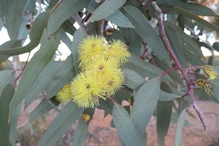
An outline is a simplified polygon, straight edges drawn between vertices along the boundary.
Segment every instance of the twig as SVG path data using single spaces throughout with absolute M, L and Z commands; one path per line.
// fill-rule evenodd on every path
M 100 31 L 100 36 L 104 36 L 104 32 L 105 24 L 105 20 L 103 19 L 101 20 Z
M 183 76 L 183 77 L 186 82 L 188 89 L 188 94 L 190 97 L 192 105 L 196 111 L 199 117 L 204 128 L 205 131 L 206 129 L 206 123 L 203 117 L 203 113 L 202 112 L 197 105 L 195 101 L 194 90 L 192 87 L 191 89 L 192 83 L 187 75 L 186 69 L 183 68 L 179 62 L 175 54 L 172 49 L 169 41 L 166 35 L 165 28 L 164 30 L 163 18 L 163 14 L 161 10 L 157 4 L 156 1 L 152 0 L 151 0 L 151 4 L 154 9 L 156 12 L 158 16 L 159 26 L 159 28 L 162 40 L 166 48 L 166 49 L 170 55 L 174 62 L 177 69 L 179 69 Z

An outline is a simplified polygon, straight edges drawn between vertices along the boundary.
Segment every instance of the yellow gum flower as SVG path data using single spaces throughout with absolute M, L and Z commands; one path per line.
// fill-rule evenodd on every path
M 73 98 L 74 102 L 80 107 L 87 108 L 92 107 L 96 107 L 94 106 L 99 105 L 99 98 L 101 98 L 105 100 L 104 93 L 105 95 L 105 91 L 103 88 L 103 83 L 101 82 L 96 74 L 89 72 L 83 72 L 85 73 L 80 73 L 71 83 L 71 91 Z
M 203 70 L 205 74 L 209 77 L 208 80 L 213 80 L 219 77 L 219 76 L 213 68 L 212 66 L 206 65 L 202 67 Z
M 99 36 L 88 36 L 88 37 L 84 39 L 81 43 L 79 47 L 79 52 L 78 50 L 79 55 L 80 67 L 82 67 L 86 65 L 87 63 L 91 62 L 94 58 L 103 54 L 103 50 L 104 51 L 106 46 L 104 38 Z
M 214 95 L 214 94 L 211 90 L 210 88 L 211 86 L 207 81 L 202 79 L 198 79 L 196 82 L 196 86 L 200 87 L 204 87 L 207 94 L 210 96 L 210 94 Z
M 126 64 L 124 63 L 128 62 L 128 58 L 131 56 L 127 49 L 126 45 L 121 41 L 119 40 L 116 40 L 112 41 L 112 43 L 110 43 L 104 52 L 104 57 L 108 59 L 109 58 L 115 58 L 117 61 L 118 59 L 119 65 Z
M 61 102 L 65 102 L 71 100 L 72 98 L 71 90 L 71 86 L 72 85 L 68 84 L 66 85 L 57 93 L 56 98 L 57 100 Z

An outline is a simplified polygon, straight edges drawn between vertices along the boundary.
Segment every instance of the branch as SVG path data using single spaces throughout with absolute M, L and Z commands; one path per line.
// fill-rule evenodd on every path
M 163 14 L 161 10 L 157 4 L 156 1 L 151 0 L 151 4 L 158 16 L 159 25 L 160 35 L 161 33 L 161 38 L 166 48 L 166 49 L 170 55 L 174 62 L 177 69 L 182 73 L 183 77 L 186 82 L 188 89 L 188 94 L 190 97 L 192 105 L 197 113 L 202 124 L 204 128 L 205 131 L 206 129 L 206 123 L 203 117 L 203 113 L 202 112 L 197 105 L 195 101 L 194 90 L 192 87 L 192 83 L 187 75 L 187 70 L 182 67 L 177 58 L 171 47 L 170 43 L 166 35 L 165 28 L 164 30 L 163 18 Z

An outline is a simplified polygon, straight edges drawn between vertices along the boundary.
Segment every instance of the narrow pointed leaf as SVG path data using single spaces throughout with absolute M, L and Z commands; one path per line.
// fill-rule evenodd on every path
M 19 32 L 19 30 L 22 20 L 22 16 L 21 18 L 23 11 L 24 7 L 27 0 L 7 0 L 7 3 L 5 0 L 6 5 L 5 9 L 6 13 L 5 11 L 6 26 L 9 36 L 11 39 L 12 40 L 16 40 L 18 36 Z
M 177 125 L 175 139 L 175 146 L 180 146 L 182 138 L 182 130 L 184 125 L 185 117 L 185 110 L 186 112 L 185 108 L 181 113 L 177 122 Z
M 160 75 L 164 72 L 162 70 L 151 64 L 146 62 L 147 61 L 143 61 L 139 56 L 132 54 L 131 55 L 130 59 L 129 57 L 129 62 L 122 66 L 124 67 L 121 68 L 128 69 L 132 70 L 136 72 L 144 77 L 147 77 L 152 78 Z M 167 75 L 166 75 L 161 78 L 165 80 L 166 81 L 171 81 L 171 78 Z
M 42 116 L 48 112 L 52 109 L 54 108 L 50 105 L 48 100 L 52 100 L 50 99 L 43 99 L 40 103 L 30 114 L 29 118 L 29 122 L 31 122 Z M 58 105 L 58 102 L 56 100 L 54 100 L 50 102 L 53 102 L 54 105 Z
M 169 25 L 165 25 L 165 29 L 169 40 L 171 45 L 172 49 L 181 65 L 185 68 L 187 67 L 186 61 L 185 59 L 184 52 L 182 46 L 182 42 L 180 40 L 179 36 L 175 30 L 174 29 L 174 28 Z
M 121 7 L 125 4 L 126 0 L 105 0 L 92 14 L 90 18 L 88 19 L 87 23 L 91 22 L 92 21 L 97 21 L 105 18 L 113 14 L 114 13 Z
M 61 34 L 59 30 L 55 35 L 54 35 L 49 38 L 48 37 L 48 33 L 47 29 L 45 29 L 41 41 L 41 46 L 39 51 L 35 53 L 35 54 L 27 65 L 22 75 L 19 85 L 15 94 L 12 100 L 11 105 L 11 110 L 13 111 L 17 106 L 24 98 L 28 92 L 31 87 L 34 83 L 42 71 L 50 61 L 52 58 L 59 44 L 61 38 Z
M 134 71 L 133 70 L 125 69 L 123 71 L 125 75 L 125 81 L 124 85 L 125 85 L 130 88 L 134 90 L 138 90 L 141 86 L 142 85 L 146 82 L 144 78 Z
M 74 135 L 72 146 L 83 146 L 83 143 L 86 137 L 87 133 L 88 124 L 81 118 L 78 123 L 76 131 Z
M 178 7 L 174 7 L 173 10 L 177 11 L 177 12 L 190 18 L 202 24 L 211 29 L 216 30 L 214 31 L 219 32 L 219 27 L 215 25 L 214 24 L 207 21 L 199 17 L 199 16 L 192 13 L 183 9 Z
M 121 105 L 115 103 L 113 109 L 113 120 L 114 124 L 118 131 L 118 133 L 120 137 L 125 144 L 127 146 L 135 146 L 133 145 L 140 146 L 145 146 L 146 144 L 146 137 L 142 137 L 142 135 L 140 135 L 135 127 L 136 127 L 133 122 L 128 113 Z
M 2 92 L 6 85 L 8 85 L 8 84 L 13 82 L 14 78 L 14 75 L 12 71 L 10 70 L 2 70 L 4 71 L 0 71 L 0 96 Z
M 58 29 L 66 20 L 72 16 L 73 16 L 73 14 L 82 9 L 88 4 L 88 1 L 86 0 L 65 0 L 59 5 L 51 15 L 48 21 L 48 31 L 49 35 L 51 35 L 57 31 Z
M 5 48 L 0 50 L 0 54 L 5 55 L 11 55 L 9 56 L 21 54 L 28 52 L 30 52 L 32 50 L 39 44 L 41 36 L 42 36 L 43 32 L 44 29 L 47 23 L 49 16 L 49 11 L 44 11 L 46 12 L 42 12 L 35 20 L 29 34 L 30 38 L 30 43 L 22 47 Z
M 160 81 L 157 76 L 156 78 L 154 78 L 145 83 L 138 91 L 135 98 L 134 97 L 133 109 L 131 113 L 131 117 L 137 130 L 142 136 L 145 131 L 145 127 L 146 128 L 153 113 L 157 105 L 158 99 L 159 101 L 160 91 Z
M 17 126 L 17 122 L 19 117 L 21 104 L 15 109 L 15 111 L 12 116 L 10 126 L 10 132 L 9 137 L 10 143 L 12 146 L 16 146 L 16 140 Z
M 142 13 L 136 8 L 132 6 L 125 6 L 124 8 L 123 6 L 124 12 L 124 13 L 128 18 L 135 28 L 134 29 L 139 36 L 144 40 L 142 41 L 146 41 L 146 42 L 152 50 L 162 61 L 169 62 L 168 57 L 167 51 L 166 50 L 160 38 L 156 33 L 149 22 L 148 21 Z
M 171 118 L 172 111 L 172 107 L 173 101 L 159 101 L 157 107 L 157 131 L 159 146 L 164 146 L 164 137 L 166 136 L 169 126 Z
M 81 27 L 74 33 L 73 40 L 72 49 L 70 49 L 72 53 L 73 57 L 73 60 L 75 65 L 74 69 L 75 67 L 75 72 L 78 73 L 79 73 L 78 67 L 77 63 L 78 65 L 78 53 L 79 45 L 83 39 L 87 36 L 87 34 L 86 30 L 82 27 Z
M 11 145 L 9 143 L 9 135 L 10 127 L 10 123 L 8 123 L 9 119 L 9 105 L 14 93 L 14 88 L 13 90 L 12 84 L 8 84 L 4 89 L 1 95 L 0 96 L 0 122 L 1 128 L 0 133 L 1 137 L 0 135 L 0 141 L 2 146 L 7 146 Z
M 41 139 L 37 146 L 52 146 L 58 139 L 59 138 L 70 128 L 72 124 L 74 124 L 76 120 L 78 120 L 82 113 L 83 113 L 83 109 L 82 108 L 78 108 L 76 104 L 74 104 L 71 100 L 63 109 L 59 114 L 54 120 L 49 127 Z
M 124 15 L 121 11 L 117 10 L 117 11 L 105 19 L 111 22 L 120 27 L 129 28 L 134 28 L 134 27 L 127 17 L 125 16 Z

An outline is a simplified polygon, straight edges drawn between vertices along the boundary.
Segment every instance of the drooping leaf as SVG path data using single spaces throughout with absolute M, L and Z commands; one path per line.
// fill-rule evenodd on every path
M 51 15 L 48 21 L 48 34 L 51 35 L 55 33 L 63 23 L 75 13 L 80 10 L 84 8 L 88 3 L 88 1 L 86 0 L 65 0 L 59 5 Z
M 149 22 L 148 21 L 142 13 L 136 8 L 132 6 L 125 6 L 124 8 L 123 6 L 124 12 L 124 13 L 128 18 L 131 22 L 135 28 L 134 29 L 142 39 L 143 41 L 147 41 L 146 42 L 152 50 L 162 61 L 169 62 L 167 52 L 160 38 L 156 33 Z
M 167 10 L 169 6 L 170 7 L 176 6 L 189 11 L 198 15 L 209 16 L 215 16 L 216 14 L 209 8 L 201 4 L 198 4 L 198 3 L 194 1 L 195 2 L 189 1 L 191 2 L 180 0 L 158 0 L 156 1 L 159 6 L 164 7 L 165 10 Z
M 172 109 L 173 101 L 158 101 L 157 108 L 157 133 L 159 146 L 164 146 L 164 137 L 166 136 L 169 126 L 171 118 L 172 113 Z M 171 90 L 166 83 L 161 83 L 161 89 L 162 89 L 167 92 L 171 92 Z
M 61 32 L 59 31 L 55 34 L 49 37 L 48 39 L 48 32 L 46 28 L 43 33 L 43 36 L 41 40 L 41 46 L 39 51 L 35 53 L 35 54 L 29 62 L 26 67 L 23 73 L 18 87 L 16 93 L 15 93 L 11 103 L 11 110 L 13 111 L 17 106 L 24 98 L 28 92 L 31 87 L 34 83 L 42 71 L 50 61 L 52 58 L 59 44 L 61 37 Z
M 211 29 L 216 30 L 214 31 L 219 32 L 219 27 L 215 25 L 214 24 L 207 21 L 188 11 L 187 11 L 184 9 L 177 7 L 173 7 L 173 10 L 177 11 L 177 12 L 190 18 L 193 19 L 198 22 L 202 24 Z
M 3 146 L 7 146 L 11 145 L 9 143 L 9 135 L 10 127 L 10 123 L 8 123 L 9 119 L 9 105 L 14 93 L 14 88 L 13 90 L 12 84 L 8 84 L 4 89 L 1 95 L 0 96 L 0 123 L 1 127 L 0 134 L 1 136 L 0 137 L 1 145 Z
M 10 48 L 17 47 L 21 46 L 21 41 L 15 40 L 10 40 L 6 42 L 1 45 L 0 46 L 0 51 L 6 48 Z M 0 53 L 0 63 L 6 60 L 11 56 L 9 55 L 1 55 Z
M 12 40 L 16 40 L 18 36 L 19 32 L 19 30 L 22 20 L 22 16 L 21 18 L 23 11 L 24 7 L 27 0 L 7 0 L 6 5 L 5 11 L 6 10 L 5 14 L 6 26 L 8 33 L 8 34 L 11 39 Z
M 92 21 L 97 21 L 105 18 L 113 14 L 114 13 L 121 7 L 125 4 L 126 0 L 105 0 L 92 14 L 90 18 L 88 19 L 87 23 L 91 22 Z
M 52 146 L 58 139 L 60 137 L 70 128 L 72 124 L 74 124 L 76 120 L 78 120 L 82 113 L 83 113 L 83 109 L 82 108 L 78 108 L 76 104 L 74 104 L 71 100 L 63 109 L 54 120 L 49 127 L 41 139 L 37 146 Z
M 113 13 L 113 14 L 106 18 L 106 20 L 110 21 L 111 22 L 120 27 L 130 28 L 134 28 L 134 27 L 131 22 L 130 22 L 126 16 L 124 16 L 122 12 L 118 10 L 117 11 Z
M 147 62 L 142 60 L 140 57 L 133 54 L 132 53 L 130 59 L 129 57 L 129 62 L 122 66 L 124 67 L 121 68 L 128 69 L 132 70 L 136 72 L 144 77 L 147 77 L 152 78 L 160 75 L 164 72 L 163 71 L 155 66 L 151 65 L 153 64 L 147 63 Z M 171 81 L 170 77 L 168 75 L 164 75 L 162 79 L 164 79 L 166 81 Z
M 161 90 L 160 94 L 159 101 L 170 101 L 181 97 L 181 96 L 173 94 L 166 92 L 165 92 Z
M 65 21 L 61 26 L 61 27 L 64 31 L 69 33 L 69 34 L 73 35 L 76 30 L 75 26 L 74 28 L 73 26 L 75 22 L 74 20 L 71 21 L 69 20 Z
M 185 57 L 188 63 L 189 62 L 191 64 L 195 66 L 201 65 L 205 65 L 205 64 L 199 57 L 198 55 L 197 57 L 197 54 L 192 53 L 186 49 L 184 49 Z
M 130 88 L 134 90 L 138 90 L 141 86 L 142 85 L 146 82 L 144 78 L 134 71 L 133 70 L 125 69 L 123 71 L 125 75 L 125 81 L 124 85 L 125 85 Z
M 138 91 L 134 99 L 133 108 L 132 112 L 131 113 L 131 117 L 133 121 L 136 128 L 140 135 L 143 135 L 151 117 L 157 105 L 158 99 L 159 101 L 160 91 L 160 81 L 157 76 L 156 78 L 154 78 L 145 83 Z
M 50 111 L 52 108 L 53 110 L 53 105 L 52 107 L 49 103 L 49 100 L 51 100 L 51 101 L 54 105 L 58 105 L 58 102 L 54 99 L 56 98 L 53 98 L 49 99 L 43 99 L 40 103 L 30 114 L 29 118 L 29 122 L 31 122 L 38 118 L 42 116 L 46 113 Z
M 73 140 L 72 146 L 83 146 L 83 143 L 86 137 L 87 133 L 88 124 L 81 118 L 78 123 L 77 127 Z
M 118 133 L 119 135 L 122 140 L 125 144 L 127 146 L 135 146 L 133 145 L 140 146 L 145 146 L 146 144 L 146 137 L 144 137 L 140 134 L 138 132 L 136 128 L 135 129 L 136 125 L 134 125 L 133 120 L 134 119 L 131 119 L 127 111 L 120 105 L 116 103 L 114 103 L 113 112 L 113 119 L 116 129 L 117 127 Z
M 16 138 L 17 126 L 17 122 L 19 117 L 21 104 L 15 109 L 15 111 L 12 116 L 11 120 L 9 139 L 10 143 L 12 146 L 16 146 Z
M 185 108 L 181 113 L 178 119 L 177 124 L 176 132 L 175 139 L 175 146 L 180 146 L 182 138 L 182 130 L 184 125 L 185 115 L 185 110 L 186 112 Z
M 36 98 L 38 94 L 51 84 L 52 79 L 54 79 L 56 75 L 56 73 L 60 70 L 64 70 L 68 71 L 73 65 L 73 61 L 71 56 L 69 56 L 65 61 L 61 62 L 50 62 L 44 69 L 40 74 L 33 85 L 32 86 L 29 90 L 25 98 L 25 107 L 26 107 Z
M 79 73 L 78 68 L 78 64 L 77 66 L 78 62 L 78 53 L 79 45 L 83 39 L 87 36 L 87 34 L 86 30 L 82 27 L 80 27 L 74 34 L 73 38 L 73 42 L 71 51 L 73 56 L 73 60 L 75 65 L 75 70 L 76 74 Z
M 49 11 L 44 11 L 46 12 L 42 12 L 39 16 L 38 15 L 34 22 L 29 34 L 30 38 L 30 42 L 26 45 L 22 47 L 5 48 L 0 50 L 0 54 L 5 55 L 9 55 L 9 56 L 21 54 L 28 52 L 29 52 L 33 49 L 39 44 L 41 36 L 42 36 L 43 32 L 44 29 L 47 23 L 47 21 L 49 17 Z
M 47 88 L 46 92 L 47 90 L 47 93 L 46 98 L 50 98 L 56 95 L 57 92 L 61 90 L 64 86 L 65 85 L 69 83 L 76 75 L 74 70 L 74 66 L 70 67 L 72 68 L 65 69 L 67 70 L 57 72 L 57 73 L 54 79 L 54 82 L 51 82 L 51 85 Z
M 166 136 L 169 126 L 171 118 L 172 108 L 173 101 L 159 101 L 157 107 L 157 131 L 159 146 L 164 146 L 164 137 Z
M 2 92 L 6 85 L 8 85 L 8 84 L 13 82 L 14 78 L 14 75 L 12 71 L 10 70 L 2 70 L 4 71 L 0 71 L 0 96 Z
M 182 46 L 182 42 L 180 40 L 179 36 L 175 30 L 174 28 L 169 25 L 165 25 L 165 29 L 169 40 L 171 45 L 172 49 L 181 65 L 185 68 L 187 67 L 186 61 L 185 59 L 184 52 Z

